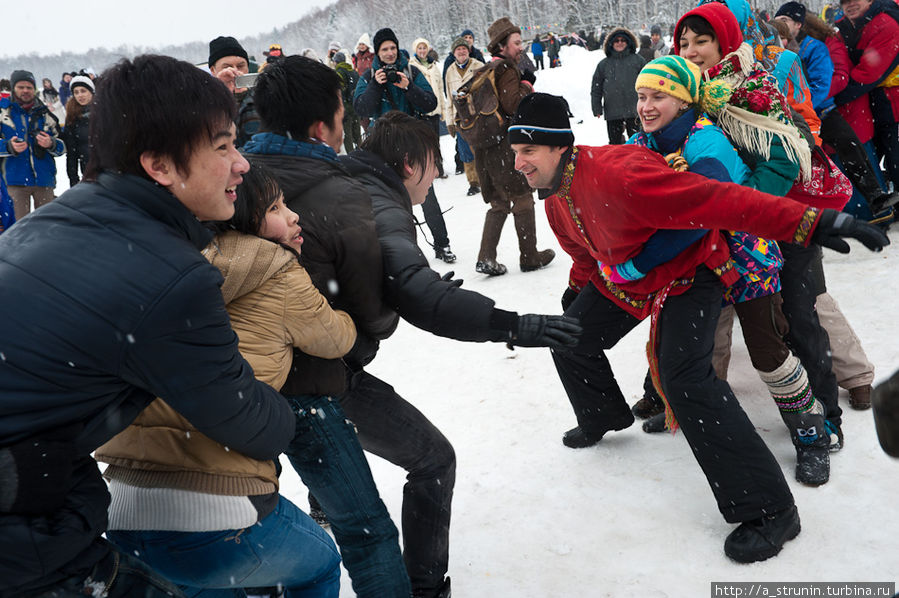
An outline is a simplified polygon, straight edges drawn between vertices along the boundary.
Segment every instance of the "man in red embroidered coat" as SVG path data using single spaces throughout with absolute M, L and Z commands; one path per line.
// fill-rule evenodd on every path
M 737 279 L 727 245 L 719 229 L 747 231 L 760 236 L 803 244 L 813 242 L 844 252 L 850 248 L 839 236 L 854 236 L 874 251 L 890 242 L 880 230 L 832 210 L 821 210 L 734 184 L 719 183 L 694 174 L 674 172 L 660 155 L 638 146 L 575 147 L 564 98 L 535 93 L 522 100 L 508 132 L 516 167 L 545 200 L 546 216 L 562 247 L 573 259 L 568 288 L 562 298 L 566 314 L 579 318 L 584 331 L 577 349 L 551 352 L 579 424 L 562 439 L 567 446 L 576 448 L 594 445 L 607 431 L 627 428 L 634 420 L 604 353 L 651 313 L 653 320 L 650 349 L 654 376 L 708 480 L 723 517 L 730 523 L 742 523 L 725 540 L 725 554 L 739 562 L 753 562 L 777 555 L 785 542 L 799 533 L 799 517 L 781 469 L 747 417 L 727 383 L 717 378 L 710 363 L 723 289 Z M 644 278 L 620 285 L 603 280 L 596 261 L 617 265 L 636 255 L 657 229 L 709 228 L 710 233 L 668 262 L 650 271 Z

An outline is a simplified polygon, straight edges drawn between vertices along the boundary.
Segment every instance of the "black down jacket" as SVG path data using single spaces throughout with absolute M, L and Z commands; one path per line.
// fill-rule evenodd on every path
M 295 420 L 286 401 L 270 387 L 255 380 L 251 367 L 240 355 L 220 291 L 221 274 L 199 253 L 212 236 L 171 193 L 143 179 L 131 175 L 101 174 L 97 183 L 82 183 L 14 225 L 0 237 L 0 309 L 6 315 L 0 340 L 0 448 L 6 457 L 40 440 L 59 439 L 63 448 L 52 462 L 35 464 L 36 470 L 58 477 L 58 485 L 48 489 L 59 496 L 58 507 L 28 515 L 29 505 L 0 508 L 0 595 L 54 581 L 90 566 L 104 548 L 97 540 L 105 530 L 109 494 L 90 453 L 128 425 L 155 396 L 161 397 L 206 435 L 233 450 L 258 459 L 275 459 L 294 436 Z M 9 481 L 9 461 L 0 460 L 0 478 Z M 19 476 L 23 496 L 36 490 Z
M 496 309 L 493 300 L 478 293 L 466 290 L 442 279 L 436 271 L 432 270 L 417 244 L 411 201 L 401 179 L 376 155 L 365 150 L 358 150 L 340 160 L 355 178 L 365 185 L 371 198 L 383 262 L 385 302 L 404 319 L 416 326 L 440 336 L 466 341 L 500 341 L 509 338 L 509 331 L 517 328 L 517 314 Z

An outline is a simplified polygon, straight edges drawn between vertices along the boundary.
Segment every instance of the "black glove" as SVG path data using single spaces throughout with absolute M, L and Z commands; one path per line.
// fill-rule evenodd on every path
M 449 282 L 452 286 L 459 287 L 463 284 L 463 279 L 453 279 L 454 271 L 450 271 L 441 277 L 441 280 L 445 282 Z
M 578 320 L 572 317 L 535 314 L 525 314 L 518 317 L 517 331 L 510 333 L 509 346 L 562 348 L 575 346 L 582 331 Z
M 526 81 L 533 86 L 536 82 L 536 77 L 534 71 L 526 70 L 521 73 L 521 80 Z
M 849 253 L 851 247 L 840 237 L 850 237 L 859 241 L 872 251 L 880 251 L 885 246 L 890 244 L 888 237 L 876 226 L 860 221 L 848 214 L 831 209 L 824 209 L 811 239 L 813 243 L 829 248 L 841 253 Z
M 361 371 L 366 365 L 372 361 L 377 354 L 379 346 L 379 341 L 360 331 L 352 348 L 343 358 L 344 363 L 351 371 L 356 372 Z
M 578 297 L 579 293 L 570 287 L 567 287 L 563 294 L 561 299 L 561 303 L 563 311 L 567 311 L 570 306 L 574 301 Z

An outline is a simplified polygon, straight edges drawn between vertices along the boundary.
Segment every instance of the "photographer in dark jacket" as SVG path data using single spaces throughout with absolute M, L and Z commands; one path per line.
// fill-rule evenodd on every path
M 441 276 L 431 268 L 417 245 L 412 206 L 422 203 L 437 172 L 435 164 L 440 159 L 438 137 L 424 122 L 394 110 L 377 120 L 360 149 L 340 160 L 370 193 L 383 263 L 385 302 L 403 318 L 418 327 L 443 337 L 476 342 L 492 341 L 532 347 L 558 347 L 575 345 L 580 329 L 574 320 L 559 316 L 521 315 L 495 308 L 493 299 L 461 288 L 461 281 Z M 449 597 L 450 581 L 447 577 L 450 513 L 455 474 L 455 454 L 448 440 L 421 412 L 396 393 L 390 385 L 358 367 L 350 375 L 349 390 L 340 399 L 346 413 L 356 424 L 363 447 L 408 471 L 403 504 L 402 526 L 405 557 L 415 597 Z
M 376 32 L 373 41 L 375 56 L 370 70 L 362 74 L 357 84 L 354 99 L 354 106 L 360 117 L 374 119 L 391 110 L 399 110 L 408 114 L 420 113 L 427 114 L 437 107 L 436 91 L 432 90 L 424 75 L 418 69 L 411 69 L 408 59 L 399 51 L 397 37 L 391 29 L 385 28 Z
M 234 189 L 249 166 L 234 148 L 234 101 L 224 86 L 189 63 L 162 56 L 144 56 L 122 61 L 104 73 L 92 117 L 92 156 L 86 181 L 25 219 L 0 236 L 0 309 L 17 316 L 6 319 L 0 352 L 0 596 L 182 596 L 181 592 L 131 555 L 119 552 L 100 536 L 106 530 L 109 492 L 90 453 L 124 428 L 156 397 L 161 397 L 211 439 L 255 459 L 275 459 L 294 436 L 295 419 L 287 402 L 270 387 L 255 380 L 252 369 L 240 355 L 219 288 L 223 276 L 199 253 L 212 237 L 199 220 L 224 220 L 233 215 Z

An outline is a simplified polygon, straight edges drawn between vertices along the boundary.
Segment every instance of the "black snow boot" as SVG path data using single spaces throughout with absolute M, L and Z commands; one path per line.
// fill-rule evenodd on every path
M 450 578 L 448 575 L 439 587 L 435 589 L 423 589 L 421 588 L 413 589 L 412 598 L 451 598 L 451 587 Z
M 643 422 L 642 427 L 643 431 L 647 433 L 658 433 L 668 431 L 669 429 L 666 424 L 664 408 L 661 412 L 650 417 Z
M 778 554 L 786 542 L 796 537 L 801 529 L 799 516 L 796 507 L 792 507 L 754 520 L 741 523 L 726 539 L 724 546 L 725 554 L 730 558 L 741 563 L 750 563 L 765 560 Z
M 826 430 L 823 406 L 817 400 L 810 411 L 799 413 L 782 411 L 781 416 L 787 426 L 796 449 L 797 461 L 795 474 L 798 482 L 816 487 L 829 481 L 829 468 L 830 438 Z
M 660 413 L 664 414 L 665 406 L 661 398 L 654 393 L 646 393 L 640 400 L 636 402 L 632 408 L 632 413 L 637 417 L 641 419 L 648 419 Z
M 567 431 L 563 436 L 563 444 L 570 448 L 586 448 L 597 444 L 608 431 L 619 431 L 627 428 L 632 425 L 635 420 L 632 413 L 628 412 L 627 414 L 615 419 L 606 426 L 597 428 L 585 429 L 579 426 Z

